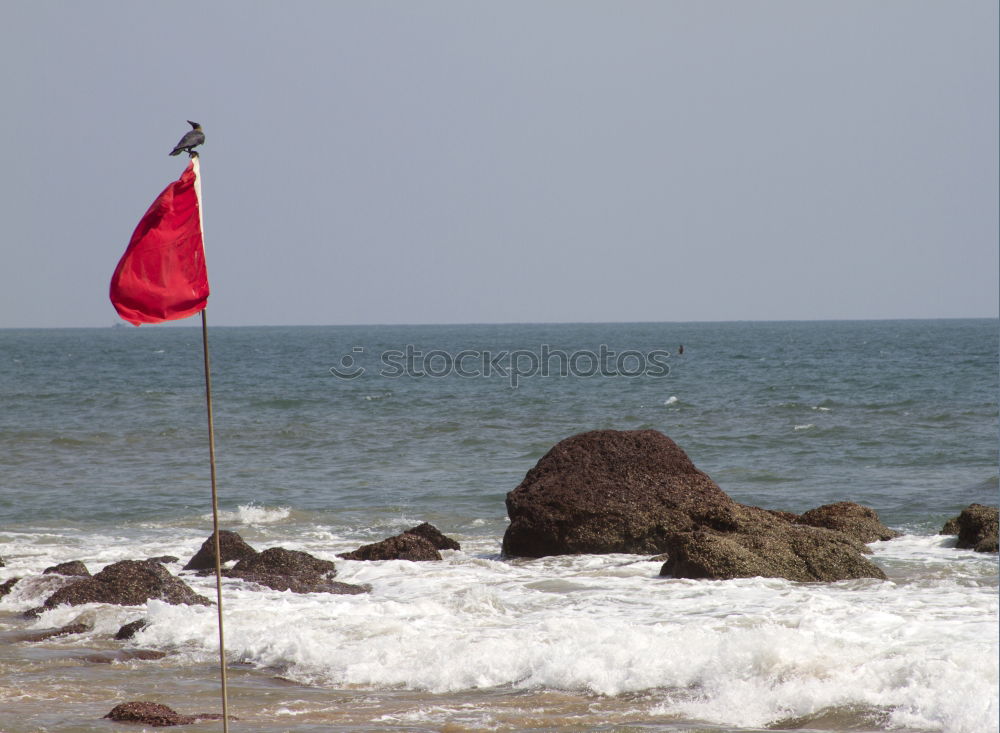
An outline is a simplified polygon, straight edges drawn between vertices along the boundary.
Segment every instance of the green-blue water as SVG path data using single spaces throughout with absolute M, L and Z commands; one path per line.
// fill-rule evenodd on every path
M 218 463 L 223 507 L 253 502 L 327 511 L 398 508 L 443 513 L 498 514 L 505 495 L 550 445 L 572 434 L 593 428 L 656 428 L 673 437 L 723 488 L 741 501 L 797 511 L 844 497 L 871 504 L 897 524 L 928 527 L 969 501 L 990 501 L 997 493 L 998 328 L 991 320 L 399 327 L 217 328 L 210 332 Z M 0 507 L 9 523 L 183 515 L 204 502 L 208 476 L 200 329 L 140 328 L 0 331 Z M 379 376 L 391 370 L 378 357 L 391 350 L 489 353 L 554 351 L 598 353 L 602 343 L 613 353 L 669 351 L 667 376 L 526 376 L 514 387 L 498 368 L 491 376 Z M 350 381 L 330 373 L 346 354 L 367 371 Z M 482 359 L 466 358 L 465 372 L 482 373 Z M 448 366 L 440 355 L 424 364 L 434 373 Z M 636 356 L 621 364 L 629 374 L 641 366 Z M 579 357 L 576 371 L 587 372 L 589 357 Z M 530 357 L 520 357 L 522 372 L 531 367 Z

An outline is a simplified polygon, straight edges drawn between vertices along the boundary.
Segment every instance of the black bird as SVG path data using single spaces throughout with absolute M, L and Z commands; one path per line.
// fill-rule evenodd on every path
M 199 123 L 188 120 L 193 129 L 185 134 L 170 153 L 171 156 L 175 156 L 182 152 L 187 152 L 191 157 L 198 154 L 192 150 L 205 142 L 205 136 Z

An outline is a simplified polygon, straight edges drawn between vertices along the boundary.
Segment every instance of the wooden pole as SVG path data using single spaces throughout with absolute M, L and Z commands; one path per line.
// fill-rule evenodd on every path
M 221 555 L 218 512 L 217 479 L 215 452 L 214 427 L 211 386 L 211 377 L 206 310 L 202 309 L 201 313 L 205 379 L 206 403 L 207 409 L 213 527 L 218 620 L 219 655 L 223 725 L 223 733 L 228 733 L 228 685 L 224 636 L 221 561 Z
M 217 616 L 223 729 L 224 733 L 228 733 L 228 686 L 224 632 L 221 562 L 221 545 L 219 532 L 217 478 L 211 381 L 211 372 L 206 309 L 202 308 L 201 312 L 206 404 L 208 428 L 213 528 L 217 605 Z M 200 157 L 196 151 L 189 151 L 195 174 L 194 185 L 198 203 L 199 227 L 203 235 L 203 212 L 201 190 Z

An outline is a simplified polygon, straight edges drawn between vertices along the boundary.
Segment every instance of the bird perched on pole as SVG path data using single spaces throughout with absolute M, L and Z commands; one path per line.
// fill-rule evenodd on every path
M 199 123 L 188 120 L 193 129 L 185 134 L 170 153 L 171 156 L 175 156 L 182 152 L 186 152 L 192 157 L 198 154 L 193 149 L 205 142 L 205 136 Z

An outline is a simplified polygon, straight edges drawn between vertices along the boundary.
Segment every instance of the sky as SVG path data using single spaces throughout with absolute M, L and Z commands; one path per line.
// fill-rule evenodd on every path
M 119 321 L 108 299 L 108 282 L 137 222 L 157 194 L 181 173 L 188 159 L 166 155 L 194 119 L 208 136 L 201 155 L 205 238 L 210 282 L 209 321 L 218 325 L 684 321 L 990 317 L 998 316 L 998 10 L 994 0 L 688 0 L 511 0 L 219 1 L 200 3 L 8 0 L 0 27 L 2 178 L 0 182 L 0 327 L 106 327 Z

